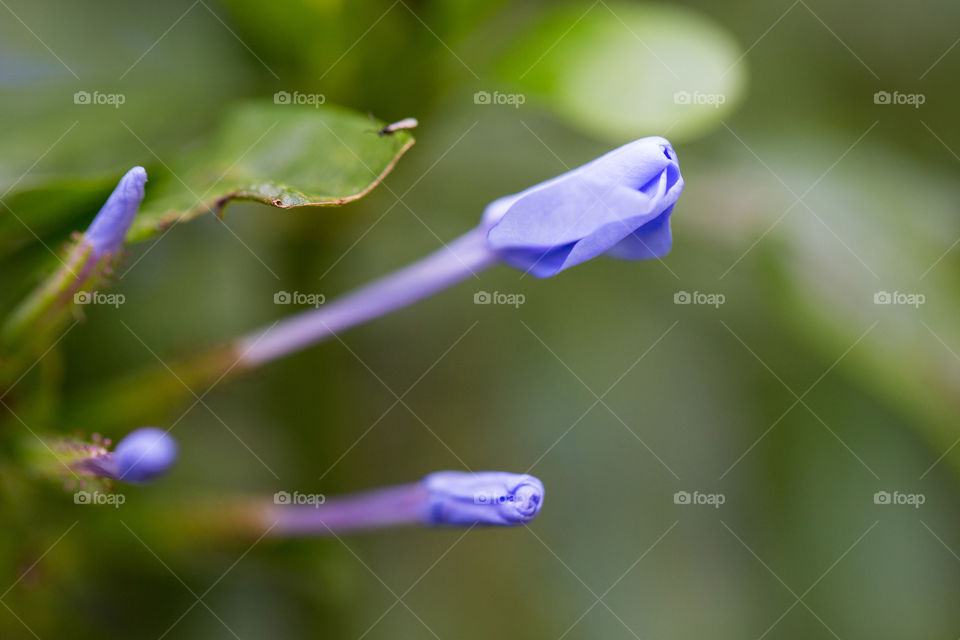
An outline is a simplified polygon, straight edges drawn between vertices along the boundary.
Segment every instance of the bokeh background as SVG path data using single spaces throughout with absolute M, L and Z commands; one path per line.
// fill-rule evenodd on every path
M 131 249 L 114 285 L 127 304 L 90 309 L 0 408 L 5 449 L 37 433 L 121 435 L 140 424 L 116 424 L 107 401 L 101 419 L 78 424 L 63 404 L 118 377 L 273 321 L 291 310 L 272 303 L 276 290 L 319 292 L 329 298 L 426 254 L 475 225 L 484 206 L 640 136 L 665 135 L 678 152 L 687 187 L 674 213 L 674 250 L 662 262 L 595 261 L 543 282 L 501 266 L 430 300 L 210 390 L 200 404 L 173 407 L 154 421 L 174 427 L 183 455 L 175 471 L 152 487 L 123 487 L 128 503 L 118 509 L 74 505 L 68 490 L 30 476 L 15 455 L 5 455 L 0 473 L 0 635 L 4 638 L 492 638 L 748 638 L 957 637 L 960 633 L 957 392 L 960 376 L 957 86 L 960 4 L 929 0 L 908 4 L 812 0 L 646 3 L 398 0 L 393 2 L 205 0 L 166 2 L 1 0 L 0 5 L 0 183 L 156 166 L 205 137 L 229 104 L 299 90 L 389 121 L 415 115 L 417 143 L 379 189 L 348 207 L 285 212 L 254 204 L 231 205 L 223 224 L 208 215 Z M 184 535 L 186 524 L 160 514 L 191 498 L 294 490 L 331 494 L 414 480 L 436 469 L 530 470 L 547 486 L 546 506 L 532 526 L 508 530 L 398 530 L 332 540 L 279 541 Z M 97 211 L 93 202 L 67 228 L 37 224 L 36 238 L 6 212 L 0 302 L 7 311 L 54 262 L 43 245 L 57 247 Z M 73 104 L 79 90 L 123 93 L 121 107 Z M 473 304 L 477 291 L 523 294 L 521 307 Z M 922 497 L 922 506 L 876 504 L 876 492 Z M 721 506 L 682 504 L 676 492 L 723 497 Z

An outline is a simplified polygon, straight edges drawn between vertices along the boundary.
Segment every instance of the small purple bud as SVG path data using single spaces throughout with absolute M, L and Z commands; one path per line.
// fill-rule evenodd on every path
M 118 480 L 133 483 L 147 482 L 165 473 L 175 462 L 177 455 L 177 446 L 175 441 L 165 430 L 155 427 L 143 427 L 130 433 L 119 442 L 112 454 L 113 477 Z
M 684 186 L 676 155 L 668 140 L 660 137 L 648 137 L 629 143 L 569 172 L 516 194 L 498 199 L 486 207 L 482 221 L 489 227 L 488 245 L 506 263 L 538 277 L 549 277 L 565 269 L 603 254 L 624 260 L 642 260 L 666 255 L 671 245 L 669 216 Z
M 441 471 L 426 476 L 422 482 L 428 493 L 423 515 L 424 522 L 431 525 L 469 526 L 474 525 L 490 525 L 509 526 L 526 524 L 537 516 L 543 504 L 544 490 L 541 481 L 531 475 L 494 471 L 477 473 L 454 471 Z
M 125 237 L 144 196 L 144 185 L 148 178 L 144 167 L 136 166 L 130 170 L 122 177 L 117 186 L 85 232 L 84 239 L 92 248 L 92 256 L 98 259 L 106 254 L 118 252 L 123 246 Z
M 175 440 L 164 430 L 157 427 L 142 427 L 131 432 L 121 440 L 113 451 L 109 451 L 104 447 L 109 445 L 109 440 L 104 440 L 102 444 L 90 445 L 73 441 L 64 441 L 64 454 L 80 454 L 70 465 L 79 472 L 135 484 L 152 480 L 168 471 L 177 458 L 177 446 Z

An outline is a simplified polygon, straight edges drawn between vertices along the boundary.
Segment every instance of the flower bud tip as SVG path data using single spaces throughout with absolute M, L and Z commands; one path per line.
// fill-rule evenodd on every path
M 123 247 L 124 239 L 144 196 L 144 186 L 147 180 L 147 174 L 143 167 L 135 166 L 124 175 L 88 228 L 83 238 L 92 248 L 93 255 L 98 258 L 108 253 L 115 253 Z
M 143 427 L 132 432 L 121 440 L 113 452 L 113 458 L 117 480 L 136 483 L 149 481 L 166 472 L 173 464 L 177 457 L 177 446 L 175 441 L 165 430 L 155 427 Z
M 495 471 L 489 472 L 440 471 L 429 475 L 422 482 L 428 493 L 423 518 L 427 524 L 436 525 L 465 526 L 479 525 L 514 526 L 528 523 L 538 515 L 544 500 L 544 488 L 540 480 L 530 475 Z

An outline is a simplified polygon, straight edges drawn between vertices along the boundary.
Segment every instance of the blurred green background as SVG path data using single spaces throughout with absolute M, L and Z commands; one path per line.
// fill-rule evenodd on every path
M 0 5 L 0 184 L 21 187 L 64 176 L 117 176 L 136 163 L 159 167 L 208 133 L 229 104 L 296 90 L 391 121 L 417 116 L 416 144 L 382 186 L 361 201 L 336 209 L 282 211 L 255 204 L 231 205 L 224 225 L 209 215 L 132 248 L 114 283 L 126 305 L 92 308 L 0 406 L 1 437 L 8 451 L 35 433 L 124 435 L 103 405 L 103 422 L 77 424 L 62 403 L 115 378 L 267 323 L 291 310 L 272 303 L 278 290 L 339 294 L 430 252 L 475 225 L 486 202 L 563 172 L 637 137 L 662 134 L 674 141 L 687 187 L 674 212 L 674 250 L 661 262 L 595 261 L 543 282 L 502 267 L 391 317 L 217 387 L 183 415 L 190 403 L 155 418 L 179 440 L 183 456 L 175 471 L 152 487 L 122 487 L 128 502 L 118 510 L 74 505 L 69 492 L 31 477 L 8 455 L 0 467 L 0 638 L 491 638 L 663 638 L 958 637 L 960 627 L 957 413 L 960 370 L 957 125 L 960 5 L 936 0 L 884 5 L 863 1 L 594 3 L 298 0 L 265 4 L 247 0 L 148 2 L 3 0 Z M 191 537 L 157 513 L 192 497 L 278 490 L 336 493 L 409 481 L 448 467 L 531 471 L 547 486 L 546 506 L 532 526 L 514 530 L 392 531 L 333 540 L 261 541 Z M 7 312 L 53 264 L 51 254 L 100 206 L 94 199 L 64 225 L 17 219 L 0 210 L 0 303 Z M 477 291 L 524 294 L 521 307 L 473 304 Z M 74 104 L 76 91 L 124 94 L 121 107 Z M 922 507 L 875 503 L 876 492 L 923 495 Z M 682 503 L 676 492 L 723 495 L 720 507 Z M 722 294 L 723 305 L 677 304 L 683 293 Z M 896 304 L 896 294 L 923 294 L 922 305 Z M 923 96 L 920 106 L 896 103 L 898 96 Z

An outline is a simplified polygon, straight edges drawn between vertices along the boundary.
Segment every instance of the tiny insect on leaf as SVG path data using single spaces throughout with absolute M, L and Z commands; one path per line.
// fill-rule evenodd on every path
M 399 130 L 410 129 L 415 128 L 419 124 L 416 118 L 409 117 L 388 125 L 377 131 L 380 136 L 393 134 L 395 132 Z

